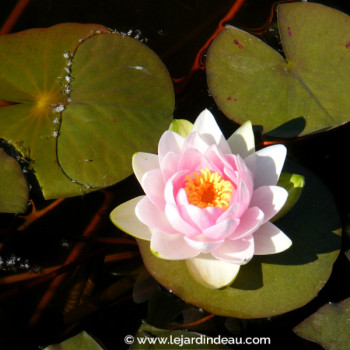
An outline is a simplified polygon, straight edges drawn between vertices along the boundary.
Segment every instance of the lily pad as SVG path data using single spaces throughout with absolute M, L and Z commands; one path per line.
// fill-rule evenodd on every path
M 348 97 L 348 88 L 350 81 L 350 17 L 343 13 L 322 5 L 306 2 L 296 2 L 277 5 L 277 9 L 280 37 L 285 57 L 256 37 L 246 32 L 228 25 L 215 39 L 209 49 L 207 59 L 207 76 L 209 89 L 219 107 L 227 117 L 239 123 L 251 120 L 253 124 L 262 126 L 263 132 L 280 137 L 293 137 L 318 132 L 338 126 L 349 120 L 350 104 Z
M 327 350 L 348 350 L 350 342 L 350 297 L 339 303 L 330 303 L 322 307 L 315 313 L 309 317 L 293 329 L 296 334 L 303 338 L 317 343 Z
M 103 350 L 103 348 L 88 334 L 84 331 L 75 336 L 66 340 L 63 342 L 59 344 L 51 345 L 45 348 L 44 350 Z
M 133 153 L 140 150 L 155 151 L 158 138 L 171 122 L 174 105 L 174 96 L 172 83 L 166 68 L 156 54 L 140 42 L 125 35 L 110 31 L 103 26 L 88 24 L 61 24 L 45 29 L 33 29 L 0 37 L 0 100 L 11 102 L 0 108 L 0 136 L 13 146 L 27 158 L 31 159 L 31 164 L 46 199 L 79 195 L 93 189 L 109 186 L 123 179 L 132 172 L 130 160 Z
M 242 266 L 236 279 L 231 286 L 218 290 L 208 289 L 197 283 L 190 275 L 187 269 L 185 261 L 171 261 L 157 258 L 151 253 L 148 241 L 138 240 L 139 247 L 146 267 L 154 278 L 185 301 L 212 313 L 220 315 L 241 318 L 259 318 L 282 314 L 300 307 L 304 305 L 314 298 L 327 281 L 331 273 L 333 264 L 339 253 L 341 242 L 339 231 L 341 225 L 339 215 L 333 197 L 325 185 L 312 173 L 299 165 L 287 161 L 284 171 L 302 174 L 305 178 L 305 186 L 297 203 L 286 215 L 275 223 L 280 228 L 292 239 L 294 245 L 285 252 L 273 255 L 256 256 L 246 265 Z
M 0 212 L 5 213 L 18 213 L 23 212 L 27 209 L 28 199 L 28 187 L 27 182 L 22 172 L 21 168 L 16 160 L 9 156 L 0 148 Z

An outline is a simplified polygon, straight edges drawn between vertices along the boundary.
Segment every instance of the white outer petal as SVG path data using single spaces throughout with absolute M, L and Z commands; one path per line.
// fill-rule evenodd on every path
M 230 147 L 233 154 L 239 154 L 243 158 L 244 158 L 251 154 L 255 152 L 255 139 L 253 131 L 251 122 L 247 121 L 241 126 L 229 137 L 227 141 Z
M 254 175 L 254 187 L 255 189 L 262 186 L 272 185 L 276 185 L 283 167 L 284 162 L 286 157 L 286 146 L 279 144 L 271 146 L 262 149 L 250 155 L 244 159 L 246 164 L 253 173 Z
M 269 222 L 264 224 L 255 232 L 253 234 L 255 244 L 255 248 L 254 255 L 265 255 L 278 253 L 282 252 L 287 249 L 292 245 L 292 241 L 277 227 L 271 223 Z
M 219 149 L 225 154 L 230 154 L 231 152 L 230 148 L 215 119 L 212 114 L 209 110 L 206 109 L 200 113 L 195 122 L 193 126 L 192 132 L 197 132 L 209 145 L 214 144 L 218 145 Z
M 199 283 L 203 285 L 208 288 L 214 289 L 221 288 L 228 285 L 232 283 L 239 271 L 240 265 L 229 263 L 215 258 L 209 254 L 200 254 L 200 255 L 191 259 L 186 260 L 187 267 L 192 277 Z
M 159 162 L 161 165 L 163 159 L 168 152 L 181 152 L 183 145 L 185 141 L 185 138 L 174 132 L 167 130 L 162 135 L 159 141 L 158 146 L 158 152 Z
M 220 247 L 212 251 L 211 250 L 211 254 L 218 259 L 231 263 L 241 265 L 248 263 L 252 258 L 254 254 L 254 240 L 253 235 L 248 235 L 243 238 L 236 240 L 231 240 L 227 239 Z
M 140 184 L 143 176 L 145 173 L 153 169 L 156 169 L 160 167 L 159 164 L 158 156 L 154 154 L 141 152 L 140 152 L 133 154 L 132 161 L 132 165 L 134 173 L 136 177 Z
M 137 217 L 135 211 L 136 204 L 146 196 L 139 196 L 118 206 L 111 212 L 110 217 L 111 221 L 120 229 L 137 238 L 150 241 L 152 236 L 152 233 L 149 227 L 143 224 Z
M 280 186 L 261 186 L 254 191 L 250 204 L 251 207 L 258 207 L 263 211 L 264 215 L 264 219 L 263 223 L 268 221 L 279 212 L 284 205 L 288 197 L 288 191 Z

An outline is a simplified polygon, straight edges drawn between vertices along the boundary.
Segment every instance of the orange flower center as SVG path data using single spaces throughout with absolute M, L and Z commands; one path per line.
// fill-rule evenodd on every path
M 200 208 L 211 207 L 218 207 L 224 210 L 228 208 L 234 188 L 231 182 L 223 179 L 220 174 L 216 172 L 212 172 L 208 169 L 200 169 L 200 175 L 197 171 L 193 172 L 193 177 L 187 175 L 186 178 L 185 189 L 189 203 Z

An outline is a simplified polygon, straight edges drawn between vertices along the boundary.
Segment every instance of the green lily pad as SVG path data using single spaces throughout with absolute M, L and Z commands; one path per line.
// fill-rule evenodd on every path
M 45 348 L 44 350 L 103 350 L 103 348 L 88 334 L 84 331 L 75 336 L 68 339 L 59 344 L 51 345 Z
M 299 336 L 303 338 L 317 343 L 327 350 L 348 350 L 350 342 L 350 298 L 348 298 L 339 303 L 330 303 L 322 307 L 315 313 L 294 328 L 294 332 Z
M 330 192 L 320 180 L 312 173 L 299 165 L 287 161 L 284 170 L 288 172 L 302 174 L 305 178 L 305 186 L 298 201 L 290 211 L 274 224 L 280 228 L 292 239 L 293 245 L 287 251 L 278 254 L 262 256 L 256 256 L 246 265 L 242 266 L 236 279 L 231 286 L 218 290 L 208 289 L 197 283 L 190 275 L 187 269 L 185 261 L 173 261 L 156 258 L 151 252 L 148 241 L 138 240 L 139 247 L 146 267 L 155 279 L 186 302 L 194 305 L 212 313 L 220 315 L 241 318 L 260 318 L 282 314 L 300 307 L 304 305 L 314 298 L 327 281 L 331 273 L 333 264 L 339 253 L 342 238 L 339 236 L 340 218 L 334 200 Z
M 45 29 L 33 29 L 0 37 L 0 99 L 12 103 L 0 108 L 0 136 L 13 146 L 27 158 L 31 159 L 31 164 L 46 199 L 79 195 L 93 189 L 110 186 L 132 173 L 130 159 L 133 153 L 140 150 L 155 152 L 158 138 L 171 122 L 174 105 L 174 96 L 172 83 L 166 68 L 156 54 L 137 40 L 108 30 L 104 26 L 85 24 L 61 24 Z
M 168 327 L 173 320 L 182 312 L 189 307 L 177 298 L 171 295 L 165 290 L 155 290 L 151 295 L 148 304 L 147 322 L 152 325 L 158 327 Z
M 5 213 L 16 213 L 23 212 L 27 209 L 28 199 L 28 188 L 26 180 L 22 172 L 21 168 L 16 160 L 9 156 L 0 148 L 0 212 Z
M 338 126 L 349 120 L 350 102 L 348 95 L 348 88 L 350 81 L 350 17 L 343 13 L 319 4 L 304 2 L 279 4 L 277 8 L 279 33 L 285 57 L 256 37 L 232 26 L 227 26 L 217 37 L 208 50 L 207 63 L 207 76 L 209 89 L 219 107 L 227 117 L 239 123 L 251 120 L 253 124 L 262 126 L 263 132 L 280 137 L 293 137 L 318 132 Z

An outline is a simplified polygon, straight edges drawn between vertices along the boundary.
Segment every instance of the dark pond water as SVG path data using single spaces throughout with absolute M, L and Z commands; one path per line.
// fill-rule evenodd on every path
M 125 334 L 134 334 L 152 310 L 147 302 L 134 303 L 132 293 L 133 279 L 128 276 L 143 263 L 134 244 L 120 244 L 116 239 L 128 239 L 111 224 L 108 218 L 109 211 L 120 203 L 141 193 L 139 184 L 131 177 L 108 189 L 107 193 L 97 192 L 81 197 L 67 199 L 25 230 L 17 231 L 22 222 L 19 216 L 1 214 L 0 220 L 0 350 L 19 349 L 33 350 L 75 334 L 84 329 L 97 338 L 110 350 L 127 348 L 123 340 Z M 33 28 L 46 27 L 65 22 L 98 23 L 117 30 L 126 32 L 132 29 L 134 34 L 148 39 L 146 44 L 161 57 L 174 80 L 176 96 L 175 117 L 193 119 L 205 108 L 211 108 L 225 134 L 231 134 L 236 125 L 223 116 L 208 93 L 205 74 L 201 68 L 190 73 L 197 54 L 215 31 L 218 24 L 233 4 L 233 0 L 132 0 L 103 0 L 94 2 L 77 0 L 31 0 L 12 28 L 12 32 Z M 328 132 L 287 143 L 290 158 L 309 168 L 321 178 L 332 192 L 337 203 L 344 227 L 349 224 L 349 176 L 345 166 L 349 159 L 349 124 Z M 335 265 L 331 278 L 317 297 L 306 306 L 282 316 L 260 320 L 235 320 L 231 322 L 237 334 L 255 336 L 271 336 L 272 344 L 266 349 L 321 349 L 317 345 L 303 341 L 292 332 L 292 328 L 324 304 L 339 301 L 349 297 L 350 291 L 344 284 L 350 273 L 349 262 L 345 259 L 344 251 L 349 248 L 349 240 L 345 237 L 342 251 Z M 246 0 L 237 15 L 228 23 L 260 34 L 269 17 L 275 2 L 268 0 Z M 65 269 L 66 279 L 60 283 L 51 298 L 42 304 L 42 298 L 50 295 L 48 290 L 59 273 L 44 275 L 36 279 L 28 278 L 28 272 L 53 271 L 44 269 L 61 266 L 77 245 L 82 247 L 79 259 Z M 225 318 L 218 316 L 193 329 L 209 335 L 230 335 Z M 92 285 L 85 290 L 93 294 L 85 299 L 93 302 L 82 307 L 74 302 L 79 297 L 72 292 L 67 305 L 67 293 L 78 281 L 87 281 Z M 14 6 L 14 0 L 2 0 L 0 6 L 0 25 L 6 21 Z M 350 5 L 337 0 L 319 2 L 350 14 Z M 38 209 L 47 206 L 34 182 L 31 194 Z M 104 239 L 82 237 L 94 218 L 100 222 L 94 228 L 97 236 Z M 262 37 L 276 47 L 279 41 L 266 32 Z M 151 282 L 142 292 L 147 295 L 146 290 L 154 286 Z M 100 297 L 109 291 L 108 297 Z M 111 259 L 106 263 L 105 256 Z M 63 313 L 64 308 L 70 312 Z M 176 296 L 171 296 L 176 302 Z

